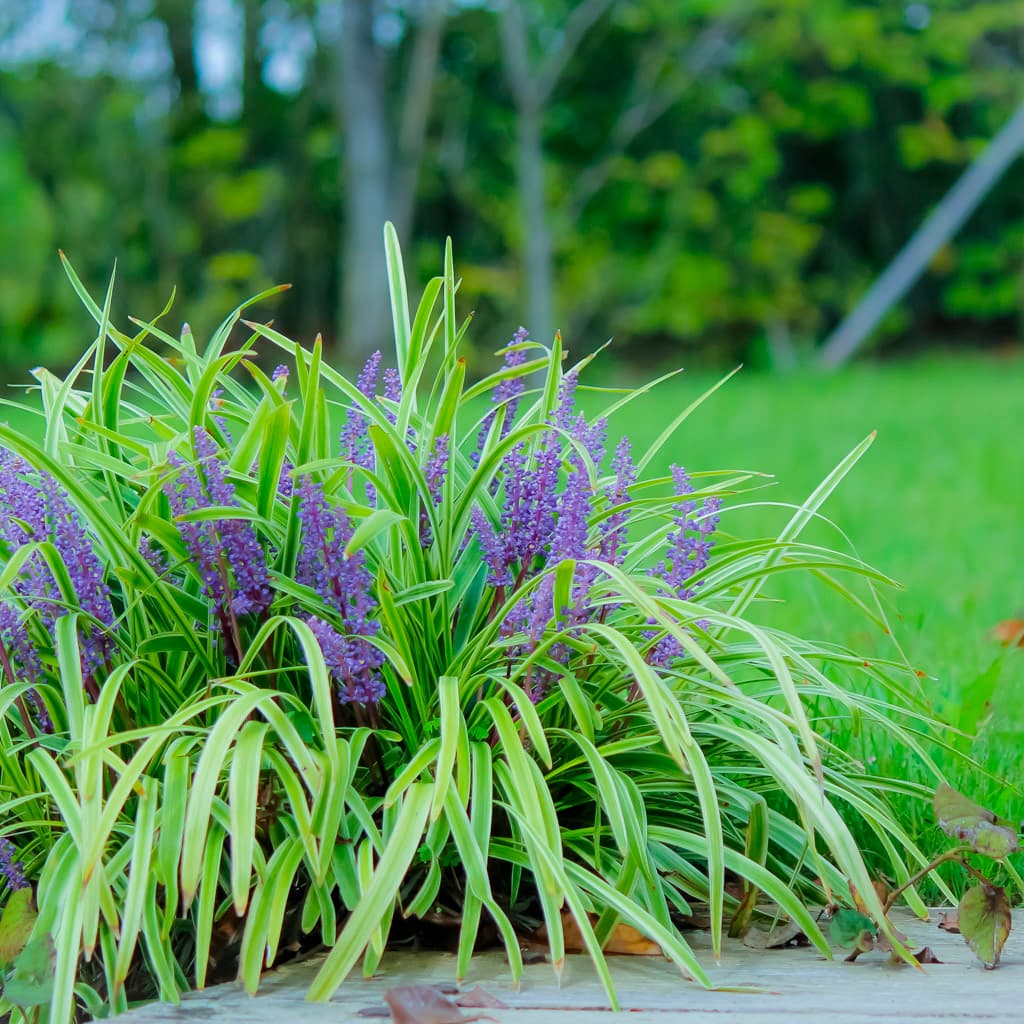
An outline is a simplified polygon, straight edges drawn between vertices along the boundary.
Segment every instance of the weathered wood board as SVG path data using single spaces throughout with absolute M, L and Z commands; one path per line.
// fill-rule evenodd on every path
M 921 923 L 904 911 L 893 915 L 915 949 L 928 945 L 943 962 L 921 970 L 890 966 L 882 953 L 866 954 L 854 964 L 824 960 L 812 947 L 756 951 L 728 939 L 720 965 L 713 964 L 708 936 L 700 932 L 688 937 L 717 986 L 757 991 L 706 991 L 682 978 L 672 964 L 652 957 L 611 957 L 618 994 L 630 1024 L 662 1024 L 677 1020 L 692 1024 L 782 1024 L 789 1021 L 832 1021 L 849 1024 L 886 1021 L 929 1022 L 1024 1021 L 1024 912 L 1018 912 L 999 968 L 986 972 L 959 936 L 938 929 L 938 914 Z M 388 1021 L 382 996 L 395 985 L 453 983 L 454 956 L 433 953 L 389 953 L 373 980 L 353 975 L 327 1005 L 305 1002 L 305 991 L 323 958 L 290 965 L 266 975 L 258 995 L 250 998 L 234 983 L 187 995 L 180 1004 L 150 1004 L 119 1018 L 126 1024 L 203 1021 L 219 1024 L 274 1024 L 299 1020 L 304 1024 L 353 1024 L 375 1019 Z M 607 1003 L 599 982 L 586 956 L 569 956 L 560 985 L 546 962 L 526 967 L 520 990 L 513 989 L 502 953 L 492 952 L 476 957 L 462 989 L 480 985 L 510 1008 L 483 1011 L 502 1024 L 594 1024 L 595 1014 L 604 1019 Z

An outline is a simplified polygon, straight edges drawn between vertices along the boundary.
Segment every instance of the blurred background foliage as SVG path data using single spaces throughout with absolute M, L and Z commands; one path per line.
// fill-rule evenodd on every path
M 86 281 L 100 287 L 118 258 L 120 317 L 158 313 L 176 286 L 196 334 L 203 334 L 242 297 L 281 280 L 294 285 L 267 313 L 282 331 L 307 340 L 321 330 L 338 360 L 354 364 L 389 337 L 380 225 L 395 220 L 413 279 L 432 273 L 441 238 L 456 237 L 465 308 L 476 309 L 476 342 L 493 349 L 522 321 L 541 339 L 559 326 L 577 351 L 615 335 L 618 358 L 626 362 L 780 362 L 808 356 L 1010 115 L 1024 92 L 1024 18 L 1009 0 L 876 0 L 215 0 L 5 0 L 0 6 L 0 378 L 21 379 L 32 364 L 64 364 L 81 349 L 88 331 L 55 256 L 61 246 Z M 1024 193 L 1018 161 L 882 328 L 887 352 L 929 344 L 1004 345 L 1019 337 L 1024 300 Z

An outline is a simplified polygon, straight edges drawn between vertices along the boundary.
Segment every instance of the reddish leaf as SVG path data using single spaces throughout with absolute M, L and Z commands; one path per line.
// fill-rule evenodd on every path
M 948 835 L 968 840 L 972 832 L 983 822 L 994 823 L 996 819 L 995 814 L 977 804 L 945 783 L 941 783 L 936 790 L 933 803 L 935 816 L 941 829 Z
M 1011 928 L 1011 911 L 1004 889 L 987 883 L 982 883 L 966 892 L 960 903 L 958 916 L 961 933 L 970 947 L 989 970 L 997 965 Z
M 925 946 L 914 954 L 920 964 L 941 964 L 942 962 L 930 947 Z
M 1020 619 L 1003 620 L 995 626 L 992 632 L 993 638 L 1005 646 L 1013 646 L 1024 647 L 1024 620 Z
M 501 1009 L 508 1008 L 504 1002 L 478 986 L 457 996 L 456 1001 L 458 1006 L 466 1008 L 488 1008 Z
M 944 930 L 953 934 L 959 934 L 960 930 L 958 916 L 958 911 L 954 909 L 943 913 L 938 925 L 939 929 Z
M 13 962 L 24 949 L 29 939 L 37 917 L 33 899 L 33 890 L 29 887 L 12 891 L 8 899 L 0 923 L 0 968 L 5 968 Z
M 456 1003 L 442 994 L 435 987 L 422 985 L 396 987 L 387 991 L 384 998 L 390 1010 L 393 1024 L 467 1024 L 472 1021 L 495 1019 L 483 1014 L 464 1015 Z

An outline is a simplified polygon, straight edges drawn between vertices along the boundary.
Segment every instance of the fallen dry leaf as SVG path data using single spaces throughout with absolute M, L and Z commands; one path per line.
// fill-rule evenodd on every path
M 662 956 L 663 952 L 659 944 L 648 938 L 634 928 L 627 924 L 621 922 L 615 925 L 604 947 L 605 954 L 652 956 Z M 566 953 L 582 953 L 585 949 L 582 933 L 573 915 L 567 910 L 562 910 L 561 916 L 565 948 Z M 542 924 L 530 938 L 535 942 L 548 946 L 548 935 L 546 927 Z M 588 915 L 591 925 L 597 924 L 596 915 Z
M 1024 647 L 1024 619 L 1010 619 L 998 623 L 992 631 L 993 638 L 1005 646 L 1013 646 Z
M 958 910 L 954 910 L 943 912 L 940 920 L 938 924 L 938 928 L 954 934 L 960 934 Z
M 483 1014 L 465 1015 L 456 1003 L 431 986 L 415 985 L 394 987 L 386 992 L 384 998 L 390 1010 L 393 1024 L 467 1024 L 472 1021 L 495 1019 Z
M 885 907 L 889 898 L 891 891 L 887 883 L 879 879 L 874 879 L 872 884 L 879 902 Z
M 458 1006 L 466 1008 L 486 1008 L 501 1009 L 508 1008 L 504 1002 L 482 988 L 478 986 L 458 995 L 455 1000 Z
M 809 945 L 809 941 L 804 934 L 801 928 L 793 922 L 781 924 L 768 931 L 761 929 L 751 928 L 743 938 L 743 944 L 749 948 L 761 950 L 794 946 L 802 946 Z
M 914 954 L 920 964 L 941 964 L 942 962 L 930 947 L 925 946 Z

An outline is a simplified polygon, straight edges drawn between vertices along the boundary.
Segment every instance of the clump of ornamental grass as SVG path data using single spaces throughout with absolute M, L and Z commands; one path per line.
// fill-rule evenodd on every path
M 450 253 L 411 317 L 396 243 L 388 231 L 396 365 L 374 356 L 354 383 L 325 362 L 319 340 L 308 349 L 235 311 L 204 347 L 153 322 L 122 334 L 68 268 L 70 279 L 99 326 L 97 338 L 65 380 L 37 370 L 42 410 L 38 437 L 0 426 L 0 664 L 0 866 L 18 897 L 25 951 L 7 967 L 9 1007 L 48 1003 L 51 1021 L 66 1021 L 76 1008 L 117 1011 L 142 992 L 174 1000 L 185 987 L 204 985 L 227 931 L 238 936 L 237 973 L 251 991 L 285 946 L 310 936 L 332 947 L 310 995 L 325 1000 L 359 962 L 372 973 L 399 921 L 444 917 L 455 926 L 458 976 L 488 934 L 505 946 L 513 976 L 522 971 L 519 935 L 543 922 L 556 971 L 561 969 L 570 919 L 616 1005 L 603 947 L 621 921 L 654 940 L 687 977 L 709 983 L 680 926 L 706 911 L 714 947 L 747 929 L 758 905 L 768 903 L 829 952 L 810 905 L 850 901 L 891 932 L 849 822 L 871 837 L 898 885 L 927 862 L 888 807 L 889 792 L 928 797 L 900 780 L 874 778 L 817 730 L 813 715 L 826 703 L 918 751 L 915 731 L 895 725 L 878 690 L 900 691 L 885 665 L 758 625 L 756 598 L 773 573 L 784 569 L 873 582 L 882 578 L 850 556 L 799 543 L 800 530 L 868 445 L 858 445 L 774 540 L 740 541 L 728 531 L 730 507 L 753 482 L 745 475 L 688 472 L 681 451 L 668 472 L 651 472 L 689 409 L 677 415 L 648 452 L 608 435 L 616 411 L 650 391 L 584 392 L 585 365 L 516 331 L 496 373 L 468 383 Z M 270 377 L 259 367 L 274 348 L 283 363 Z

